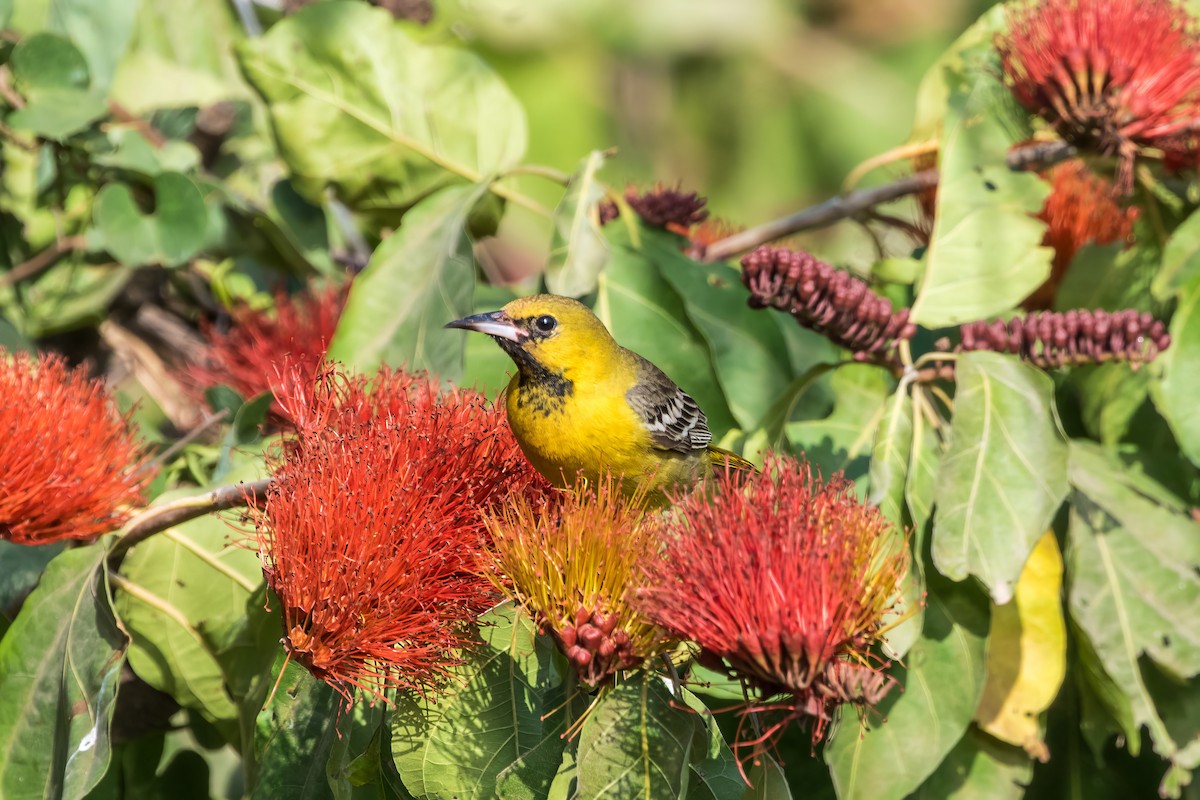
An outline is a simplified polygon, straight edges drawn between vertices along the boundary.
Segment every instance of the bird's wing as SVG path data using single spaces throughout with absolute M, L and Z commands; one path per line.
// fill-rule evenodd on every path
M 637 360 L 638 381 L 626 394 L 627 400 L 649 431 L 654 445 L 661 449 L 687 453 L 707 448 L 712 438 L 705 415 L 693 398 L 677 386 L 665 373 L 648 361 L 638 355 Z

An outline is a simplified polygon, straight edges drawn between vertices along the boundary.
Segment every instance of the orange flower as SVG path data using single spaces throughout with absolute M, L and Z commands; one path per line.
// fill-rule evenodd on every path
M 666 651 L 671 643 L 661 630 L 630 604 L 632 592 L 641 578 L 641 565 L 658 552 L 658 534 L 648 522 L 642 497 L 623 498 L 618 480 L 608 475 L 592 486 L 581 478 L 572 490 L 560 494 L 552 504 L 518 494 L 486 519 L 495 551 L 485 554 L 485 571 L 499 590 L 527 609 L 540 626 L 554 638 L 585 684 L 595 686 L 609 682 L 618 670 L 636 667 Z
M 267 580 L 283 607 L 284 644 L 289 654 L 348 698 L 355 688 L 382 698 L 390 686 L 435 692 L 458 657 L 455 652 L 473 642 L 472 626 L 477 614 L 494 602 L 489 583 L 476 569 L 486 537 L 482 515 L 512 493 L 537 495 L 549 489 L 523 457 L 502 414 L 474 392 L 456 391 L 440 397 L 429 380 L 386 370 L 373 378 L 345 376 L 325 366 L 314 385 L 305 385 L 300 368 L 293 369 L 283 385 L 297 394 L 277 396 L 299 431 L 276 470 L 277 482 L 261 505 L 252 509 Z
M 1091 172 L 1081 160 L 1072 160 L 1056 165 L 1044 173 L 1053 186 L 1039 216 L 1048 226 L 1042 244 L 1054 249 L 1051 276 L 1021 304 L 1027 310 L 1050 309 L 1071 262 L 1079 249 L 1088 244 L 1107 244 L 1130 239 L 1138 213 L 1137 207 L 1122 207 L 1116 201 L 1111 182 Z
M 837 704 L 875 705 L 891 688 L 891 679 L 881 673 L 870 649 L 879 636 L 883 614 L 891 608 L 908 563 L 904 537 L 893 534 L 879 510 L 856 500 L 851 485 L 839 476 L 823 484 L 807 465 L 785 457 L 769 458 L 766 471 L 751 478 L 720 477 L 711 496 L 696 494 L 680 498 L 671 516 L 663 517 L 664 556 L 647 562 L 645 586 L 638 591 L 640 605 L 650 618 L 672 633 L 699 644 L 705 662 L 725 666 L 756 692 L 761 703 L 743 710 L 782 712 L 782 719 L 752 742 L 739 737 L 736 746 L 757 749 L 779 733 L 790 719 L 811 721 L 814 742 L 821 737 Z
M 201 392 L 208 388 L 221 385 L 230 387 L 247 399 L 272 391 L 284 367 L 299 369 L 306 378 L 313 377 L 322 361 L 340 318 L 348 292 L 348 286 L 331 286 L 318 290 L 310 288 L 291 297 L 282 291 L 277 292 L 274 314 L 247 307 L 234 309 L 229 330 L 221 331 L 209 323 L 201 327 L 208 342 L 208 348 L 200 363 L 190 368 L 187 373 L 191 383 Z M 278 404 L 271 409 L 278 416 Z
M 38 544 L 66 539 L 87 540 L 122 526 L 128 515 L 127 507 L 142 500 L 145 486 L 151 476 L 145 446 L 135 432 L 128 416 L 120 416 L 102 381 L 89 379 L 83 369 L 71 370 L 60 356 L 48 356 L 38 359 L 22 354 L 11 356 L 0 351 L 0 501 L 0 538 L 23 544 Z

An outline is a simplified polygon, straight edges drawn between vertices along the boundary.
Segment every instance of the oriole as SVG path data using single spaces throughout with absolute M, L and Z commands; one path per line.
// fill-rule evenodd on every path
M 706 416 L 693 399 L 650 361 L 619 345 L 589 308 L 576 300 L 554 295 L 537 295 L 514 300 L 498 311 L 472 315 L 445 325 L 490 335 L 518 367 L 507 388 L 505 400 L 509 424 L 523 452 L 535 468 L 553 484 L 560 487 L 572 486 L 579 475 L 594 481 L 606 470 L 623 477 L 625 490 L 631 493 L 639 485 L 660 496 L 666 488 L 693 483 L 723 464 L 738 470 L 755 470 L 753 463 L 712 445 Z

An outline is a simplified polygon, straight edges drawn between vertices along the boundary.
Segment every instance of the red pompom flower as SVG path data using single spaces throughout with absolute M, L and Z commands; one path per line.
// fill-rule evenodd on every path
M 788 458 L 772 458 L 764 472 L 749 479 L 726 475 L 718 479 L 712 495 L 696 494 L 681 498 L 671 515 L 663 518 L 665 554 L 647 565 L 647 579 L 637 595 L 644 612 L 664 628 L 699 645 L 706 663 L 723 665 L 755 692 L 760 702 L 744 711 L 781 712 L 781 719 L 751 741 L 739 735 L 734 745 L 756 751 L 777 736 L 791 719 L 809 720 L 814 742 L 822 736 L 836 706 L 843 703 L 873 707 L 892 687 L 871 650 L 879 635 L 883 616 L 893 605 L 909 560 L 904 536 L 894 532 L 878 510 L 855 499 L 851 484 L 839 476 L 823 484 L 807 465 Z
M 481 515 L 510 495 L 549 491 L 523 457 L 500 411 L 475 392 L 457 391 L 440 397 L 428 380 L 386 370 L 373 378 L 350 378 L 323 367 L 314 385 L 306 383 L 296 368 L 283 383 L 297 394 L 277 397 L 297 424 L 298 436 L 287 447 L 274 485 L 263 503 L 252 508 L 266 579 L 281 601 L 284 620 L 284 644 L 290 655 L 349 699 L 355 688 L 382 698 L 391 686 L 434 692 L 457 659 L 456 651 L 471 644 L 475 617 L 495 601 L 490 585 L 476 567 L 487 537 Z
M 38 544 L 66 539 L 87 540 L 117 528 L 127 519 L 129 506 L 142 501 L 144 486 L 151 476 L 145 446 L 136 434 L 127 415 L 120 416 L 102 381 L 89 379 L 83 369 L 71 370 L 60 356 L 37 359 L 23 354 L 13 356 L 0 352 L 0 538 L 22 544 Z
M 241 307 L 232 311 L 229 329 L 222 331 L 209 324 L 201 329 L 209 345 L 199 363 L 188 370 L 189 383 L 201 391 L 216 386 L 228 386 L 247 399 L 272 391 L 285 365 L 299 370 L 305 379 L 313 379 L 320 367 L 341 315 L 348 293 L 348 286 L 330 286 L 321 289 L 309 288 L 293 296 L 278 291 L 273 313 L 249 307 Z M 280 410 L 276 402 L 271 411 L 278 416 Z
M 1047 120 L 1066 141 L 1118 159 L 1117 187 L 1122 193 L 1132 190 L 1133 160 L 1142 146 L 1171 151 L 1194 148 L 1194 124 L 1200 110 L 1200 43 L 1193 18 L 1174 0 L 1040 0 L 1013 4 L 1009 12 L 1009 34 L 998 43 L 1003 69 L 1014 96 L 1023 106 Z

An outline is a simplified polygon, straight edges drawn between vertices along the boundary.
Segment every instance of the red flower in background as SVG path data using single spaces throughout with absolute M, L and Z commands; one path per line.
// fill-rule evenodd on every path
M 1091 172 L 1081 160 L 1072 160 L 1054 166 L 1045 173 L 1053 188 L 1038 216 L 1048 224 L 1042 244 L 1054 249 L 1051 275 L 1044 284 L 1021 303 L 1026 310 L 1049 309 L 1071 263 L 1079 249 L 1089 244 L 1107 244 L 1130 239 L 1138 213 L 1137 207 L 1123 207 L 1116 202 L 1111 182 Z
M 1041 0 L 1035 3 L 1017 3 L 1009 7 L 1009 34 L 998 43 L 1003 69 L 1014 96 L 1023 106 L 1047 120 L 1066 141 L 1119 159 L 1117 187 L 1124 194 L 1132 189 L 1132 167 L 1138 148 L 1146 146 L 1194 154 L 1197 145 L 1193 124 L 1200 113 L 1200 51 L 1195 23 L 1184 8 L 1171 0 Z
M 0 477 L 0 538 L 23 544 L 38 544 L 66 539 L 87 540 L 117 528 L 127 519 L 127 507 L 142 500 L 145 485 L 153 474 L 147 464 L 147 451 L 128 418 L 119 414 L 102 381 L 89 379 L 83 368 L 72 370 L 60 356 L 49 356 L 37 359 L 24 354 L 12 355 L 0 352 Z
M 738 738 L 737 747 L 760 748 L 793 719 L 810 720 L 814 742 L 822 736 L 835 707 L 843 702 L 871 707 L 889 691 L 892 681 L 880 671 L 870 649 L 880 633 L 882 615 L 891 608 L 908 563 L 904 537 L 893 533 L 878 509 L 857 501 L 851 484 L 838 476 L 823 484 L 808 466 L 786 458 L 773 458 L 762 473 L 748 480 L 722 476 L 711 496 L 696 494 L 681 498 L 663 524 L 666 546 L 662 558 L 648 562 L 645 584 L 637 596 L 649 617 L 681 638 L 697 642 L 707 663 L 723 663 L 756 692 L 761 703 L 747 710 L 782 712 L 782 719 L 753 741 Z
M 471 645 L 473 619 L 495 600 L 489 583 L 476 568 L 487 539 L 482 514 L 512 494 L 539 494 L 550 490 L 523 457 L 502 414 L 477 393 L 457 391 L 441 396 L 427 379 L 388 370 L 374 377 L 347 377 L 325 366 L 314 383 L 305 383 L 300 367 L 290 372 L 278 398 L 299 432 L 276 470 L 277 482 L 260 507 L 252 508 L 266 577 L 284 609 L 284 643 L 290 655 L 347 697 L 357 688 L 381 697 L 390 686 L 435 692 L 459 648 Z
M 229 329 L 221 331 L 209 323 L 201 327 L 209 347 L 200 362 L 188 370 L 189 381 L 202 392 L 211 387 L 223 385 L 235 389 L 245 400 L 274 390 L 285 365 L 290 369 L 298 369 L 305 378 L 313 378 L 322 362 L 339 320 L 348 294 L 348 285 L 311 288 L 291 296 L 282 291 L 277 292 L 274 313 L 248 307 L 233 310 Z M 280 411 L 277 402 L 271 409 L 277 416 Z

